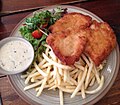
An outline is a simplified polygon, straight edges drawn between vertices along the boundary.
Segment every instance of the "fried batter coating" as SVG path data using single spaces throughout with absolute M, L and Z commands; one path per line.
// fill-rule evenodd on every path
M 51 33 L 47 38 L 47 42 L 52 48 L 57 57 L 64 63 L 68 65 L 71 65 L 75 63 L 75 61 L 79 60 L 79 58 L 82 52 L 84 51 L 86 43 L 86 35 L 84 35 L 86 32 L 85 33 L 84 28 L 89 27 L 92 22 L 92 18 L 86 15 L 82 15 L 84 14 L 73 12 L 75 13 L 69 13 L 65 15 L 60 19 L 57 21 L 56 21 L 54 25 L 50 26 L 49 31 L 50 29 Z
M 110 26 L 106 23 L 105 22 L 101 23 L 96 22 L 98 21 L 93 21 L 93 23 L 90 27 L 90 34 L 87 36 L 88 40 L 85 50 L 85 52 L 89 55 L 96 65 L 97 66 L 102 63 L 102 61 L 106 59 L 107 57 L 111 52 L 115 46 L 116 44 L 116 38 L 114 33 Z
M 115 47 L 117 42 L 116 43 L 116 38 L 114 33 L 110 26 L 106 23 L 104 22 L 98 23 L 98 22 L 94 20 L 92 22 L 92 18 L 86 15 L 84 15 L 80 13 L 69 13 L 65 15 L 62 18 L 55 22 L 55 24 L 51 26 L 50 27 L 51 34 L 47 37 L 46 41 L 52 48 L 56 56 L 65 64 L 70 65 L 72 65 L 76 62 L 74 61 L 78 61 L 82 53 L 84 53 L 88 54 L 95 64 L 97 66 L 103 62 Z
M 84 51 L 86 43 L 86 38 L 84 34 L 85 34 L 84 31 L 78 32 L 77 31 L 71 32 L 70 30 L 68 31 L 69 30 L 66 31 L 57 33 L 53 33 L 48 36 L 46 41 L 52 48 L 56 56 L 65 64 L 70 65 L 72 65 L 76 62 L 74 61 L 78 61 L 81 54 Z
M 69 13 L 64 15 L 64 17 L 63 17 L 57 21 L 56 21 L 54 25 L 50 26 L 49 30 L 53 33 L 58 32 L 64 31 L 64 30 L 68 29 L 72 29 L 73 30 L 77 28 L 78 29 L 85 28 L 89 26 L 90 26 L 90 25 L 92 22 L 92 18 L 86 15 L 80 14 L 82 13 L 72 12 L 74 13 Z

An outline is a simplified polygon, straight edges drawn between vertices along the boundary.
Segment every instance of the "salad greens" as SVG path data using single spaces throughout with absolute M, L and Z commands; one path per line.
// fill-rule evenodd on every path
M 46 11 L 38 12 L 33 13 L 33 16 L 26 19 L 25 23 L 21 26 L 19 32 L 20 30 L 21 35 L 32 44 L 33 47 L 35 52 L 35 56 L 39 53 L 40 53 L 45 50 L 45 47 L 42 45 L 46 43 L 46 37 L 47 37 L 46 35 L 42 33 L 43 34 L 42 37 L 38 38 L 36 38 L 32 36 L 32 32 L 36 30 L 39 30 L 39 28 L 47 34 L 49 34 L 49 32 L 48 28 L 52 25 L 59 19 L 67 12 L 67 9 L 56 8 L 55 10 L 54 8 L 52 12 L 47 10 Z

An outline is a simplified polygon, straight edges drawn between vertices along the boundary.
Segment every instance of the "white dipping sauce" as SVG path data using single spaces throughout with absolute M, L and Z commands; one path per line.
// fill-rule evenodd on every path
M 3 45 L 0 49 L 0 67 L 7 71 L 15 71 L 20 70 L 25 68 L 28 63 L 29 62 L 30 62 L 32 58 L 31 53 L 32 55 L 30 48 L 29 48 L 30 46 L 24 42 L 23 41 L 15 40 L 16 41 L 11 41 Z

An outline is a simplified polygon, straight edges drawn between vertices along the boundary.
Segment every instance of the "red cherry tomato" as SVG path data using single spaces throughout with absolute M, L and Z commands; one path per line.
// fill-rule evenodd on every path
M 32 32 L 32 36 L 37 39 L 41 38 L 43 34 L 43 33 L 38 30 L 36 30 Z

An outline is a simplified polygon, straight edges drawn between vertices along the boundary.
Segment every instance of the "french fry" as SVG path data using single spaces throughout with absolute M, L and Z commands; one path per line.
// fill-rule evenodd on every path
M 46 60 L 50 63 L 60 68 L 68 70 L 71 69 L 75 69 L 72 67 L 60 64 L 54 61 L 49 58 L 43 53 L 42 54 L 43 56 L 45 60 Z
M 81 87 L 81 94 L 83 99 L 87 98 L 86 97 L 85 92 L 84 82 Z
M 69 89 L 75 89 L 77 87 L 74 85 L 67 85 L 66 88 Z
M 50 78 L 52 79 L 48 80 L 48 84 L 51 84 L 54 80 L 54 78 Z
M 30 76 L 36 72 L 36 69 L 34 69 L 28 76 L 25 80 L 25 84 L 28 84 L 30 79 Z
M 77 72 L 73 77 L 74 80 L 76 80 L 79 74 L 79 72 Z
M 103 86 L 104 82 L 104 76 L 102 75 L 99 86 L 95 89 L 93 90 L 91 90 L 87 91 L 86 89 L 85 93 L 90 94 L 94 94 L 98 92 Z
M 81 88 L 82 85 L 85 79 L 87 71 L 87 66 L 86 66 L 82 77 L 80 82 L 78 84 L 76 88 L 73 93 L 72 92 L 71 98 L 73 98 Z
M 95 81 L 95 77 L 93 77 L 89 85 L 89 86 L 93 86 Z
M 54 80 L 53 82 L 49 84 L 49 87 L 51 87 L 55 85 L 55 84 Z
M 59 93 L 60 101 L 60 105 L 64 105 L 63 102 L 63 91 L 59 89 Z
M 59 89 L 65 92 L 69 93 L 73 93 L 74 91 L 74 89 L 70 89 L 60 86 L 58 86 Z
M 47 67 L 53 65 L 49 63 L 46 63 L 42 65 L 41 68 L 42 69 L 46 68 Z
M 42 79 L 41 81 L 34 83 L 25 87 L 24 90 L 27 90 L 35 87 L 41 84 L 42 84 Z
M 71 77 L 70 78 L 71 83 L 72 81 L 72 85 L 78 85 L 77 81 Z
M 89 66 L 90 63 L 87 58 L 83 53 L 82 55 L 81 55 L 83 59 L 87 64 Z
M 88 73 L 87 74 L 85 82 L 85 90 L 88 86 L 88 84 L 91 72 L 93 68 L 93 64 L 92 61 L 89 65 Z
M 62 84 L 61 83 L 61 77 L 58 71 L 58 68 L 57 70 L 57 77 L 58 85 Z
M 52 60 L 56 62 L 57 61 L 57 57 L 55 55 L 52 50 L 49 52 L 49 53 L 52 59 Z
M 51 67 L 49 66 L 47 69 L 47 74 L 48 74 L 43 80 L 41 87 L 40 87 L 38 92 L 36 96 L 38 97 L 38 95 L 39 97 L 41 93 L 44 88 L 44 87 L 46 84 L 47 78 L 48 78 Z
M 48 46 L 45 51 L 45 53 L 48 57 L 49 50 Z
M 50 90 L 57 88 L 57 85 L 55 85 L 49 88 L 47 89 Z
M 83 71 L 84 71 L 84 67 L 81 65 L 79 65 L 75 63 L 74 66 L 78 68 Z
M 35 80 L 40 80 L 44 78 L 41 74 L 40 76 L 31 77 Z
M 58 67 L 58 71 L 61 76 L 63 76 L 63 69 L 59 68 Z M 58 58 L 58 63 L 62 63 L 61 62 Z
M 100 78 L 97 70 L 96 69 L 95 64 L 94 66 L 94 70 L 93 68 L 95 75 L 96 79 L 98 83 L 99 85 L 100 83 Z
M 44 59 L 37 65 L 40 67 L 45 63 L 46 63 L 46 60 Z
M 68 77 L 67 70 L 64 70 L 64 81 L 65 83 L 68 79 L 67 80 Z
M 34 65 L 36 69 L 41 75 L 45 77 L 46 76 L 48 75 L 42 71 L 36 63 L 35 61 L 34 64 Z
M 79 83 L 82 77 L 82 73 L 84 72 L 80 71 L 78 77 L 78 83 Z
M 21 74 L 21 78 L 27 78 L 29 76 L 26 74 L 22 75 Z
M 38 76 L 40 76 L 40 73 L 38 72 L 36 72 L 32 74 L 31 73 L 30 78 Z
M 72 70 L 70 73 L 70 75 L 72 75 L 76 73 L 77 71 L 78 73 L 78 69 L 74 69 L 76 70 Z
M 60 86 L 71 86 L 71 84 L 67 82 L 61 82 Z

